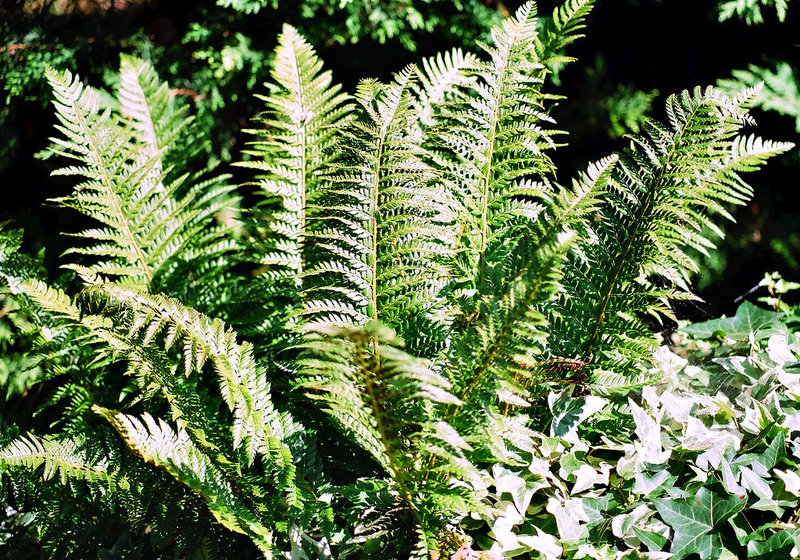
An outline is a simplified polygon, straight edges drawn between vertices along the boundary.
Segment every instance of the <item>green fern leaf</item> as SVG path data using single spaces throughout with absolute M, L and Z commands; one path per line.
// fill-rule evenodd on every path
M 691 297 L 688 285 L 690 276 L 698 268 L 688 250 L 706 251 L 714 243 L 704 235 L 706 228 L 719 232 L 712 222 L 713 215 L 729 216 L 724 204 L 743 204 L 752 193 L 737 173 L 754 169 L 772 156 L 787 150 L 792 145 L 737 137 L 736 133 L 749 118 L 744 109 L 752 100 L 754 91 L 733 100 L 711 88 L 671 97 L 667 103 L 668 127 L 652 121 L 646 125 L 647 137 L 634 138 L 629 150 L 621 154 L 600 219 L 593 227 L 593 235 L 585 237 L 567 274 L 573 297 L 565 298 L 559 314 L 558 334 L 554 336 L 556 351 L 594 363 L 590 369 L 606 380 L 616 378 L 614 385 L 626 386 L 640 375 L 633 364 L 649 355 L 656 342 L 643 320 L 645 316 L 670 316 L 670 300 Z
M 234 488 L 208 458 L 194 446 L 186 432 L 180 429 L 175 430 L 167 424 L 147 414 L 137 417 L 94 406 L 94 410 L 107 419 L 120 434 L 128 446 L 144 460 L 164 469 L 176 479 L 199 493 L 206 501 L 211 512 L 220 523 L 231 530 L 248 535 L 264 554 L 265 558 L 272 558 L 273 531 L 265 526 L 236 494 Z

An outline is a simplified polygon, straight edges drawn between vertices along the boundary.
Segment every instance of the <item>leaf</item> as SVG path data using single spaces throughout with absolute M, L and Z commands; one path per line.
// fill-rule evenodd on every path
M 654 504 L 661 517 L 674 531 L 670 550 L 674 560 L 678 560 L 692 553 L 697 553 L 702 559 L 711 559 L 718 538 L 714 540 L 711 535 L 719 525 L 743 509 L 747 500 L 736 496 L 725 497 L 703 486 L 693 497 L 678 499 L 654 499 Z
M 762 478 L 751 469 L 746 466 L 741 466 L 739 470 L 741 478 L 741 482 L 744 487 L 756 494 L 759 498 L 768 499 L 772 499 L 772 492 L 769 486 L 763 478 Z
M 638 528 L 634 526 L 633 530 L 636 535 L 648 549 L 649 551 L 653 552 L 662 551 L 665 547 L 668 540 L 667 537 L 655 532 Z
M 530 550 L 538 552 L 544 560 L 556 560 L 561 558 L 562 548 L 557 539 L 551 535 L 546 533 L 536 526 L 537 535 L 521 535 L 516 538 L 520 544 L 530 547 Z
M 572 391 L 568 390 L 557 394 L 551 394 L 548 398 L 549 404 L 554 416 L 550 431 L 552 436 L 560 437 L 571 442 L 577 442 L 577 426 L 586 419 L 602 409 L 606 405 L 606 400 L 595 396 L 572 398 Z
M 780 531 L 772 535 L 765 541 L 750 541 L 747 546 L 748 558 L 761 558 L 765 560 L 776 558 L 788 558 L 791 549 L 800 544 L 800 529 L 795 528 Z
M 764 339 L 774 335 L 785 333 L 785 327 L 779 322 L 783 314 L 759 308 L 749 302 L 744 302 L 737 310 L 733 318 L 721 318 L 694 324 L 683 328 L 683 332 L 696 338 L 709 339 L 719 336 L 727 337 L 736 341 L 752 341 Z
M 567 545 L 576 545 L 585 539 L 588 535 L 588 530 L 585 522 L 591 521 L 586 511 L 582 500 L 577 498 L 569 499 L 563 503 L 559 500 L 555 498 L 550 498 L 545 509 L 555 517 L 561 542 Z
M 767 470 L 774 468 L 780 460 L 782 460 L 785 456 L 785 436 L 783 431 L 779 431 L 766 450 L 761 454 L 757 455 L 756 461 L 762 464 Z
M 770 496 L 765 496 L 760 498 L 757 502 L 749 506 L 749 509 L 773 512 L 777 518 L 783 517 L 784 509 L 782 508 L 793 508 L 797 506 L 796 500 L 794 501 L 775 499 Z
M 773 471 L 783 482 L 786 491 L 800 498 L 800 475 L 793 471 L 785 471 L 777 469 Z

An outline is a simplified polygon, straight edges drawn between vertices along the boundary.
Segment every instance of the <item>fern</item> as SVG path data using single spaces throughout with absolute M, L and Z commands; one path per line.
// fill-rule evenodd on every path
M 443 521 L 456 518 L 469 502 L 472 507 L 477 507 L 473 496 L 463 487 L 456 487 L 447 482 L 448 476 L 427 479 L 419 473 L 424 457 L 436 457 L 443 460 L 439 470 L 459 479 L 477 478 L 477 472 L 463 454 L 472 448 L 454 429 L 431 414 L 430 404 L 436 403 L 457 405 L 461 403 L 449 391 L 450 385 L 443 377 L 432 370 L 430 364 L 409 355 L 397 347 L 401 343 L 393 331 L 377 323 L 369 323 L 364 327 L 327 328 L 325 335 L 308 342 L 308 353 L 303 361 L 306 378 L 304 384 L 312 399 L 323 401 L 328 412 L 342 431 L 366 450 L 379 465 L 392 477 L 404 505 L 421 528 L 424 541 L 443 528 Z M 423 550 L 429 550 L 432 542 L 422 542 Z
M 224 214 L 231 203 L 229 194 L 234 187 L 226 184 L 224 176 L 189 187 L 185 183 L 187 175 L 176 176 L 174 168 L 163 166 L 164 156 L 188 122 L 184 111 L 173 106 L 166 84 L 160 83 L 148 63 L 123 56 L 120 72 L 119 106 L 123 109 L 121 113 L 103 108 L 98 91 L 84 86 L 67 72 L 47 71 L 47 76 L 54 91 L 62 138 L 52 138 L 55 152 L 78 163 L 54 171 L 57 175 L 77 175 L 87 179 L 70 195 L 56 200 L 60 205 L 74 208 L 100 223 L 102 227 L 88 229 L 74 235 L 89 241 L 87 246 L 71 248 L 70 252 L 96 257 L 98 261 L 91 265 L 91 271 L 158 292 L 178 283 L 173 276 L 183 260 L 190 262 L 200 272 L 204 262 L 212 262 L 235 246 L 223 236 L 224 229 L 213 224 L 214 215 Z
M 758 90 L 728 96 L 713 88 L 684 92 L 667 100 L 668 125 L 649 120 L 627 149 L 594 162 L 569 185 L 559 185 L 551 153 L 559 146 L 548 83 L 568 59 L 563 50 L 579 37 L 592 6 L 591 0 L 569 0 L 541 19 L 530 2 L 495 30 L 482 56 L 455 51 L 404 68 L 387 84 L 364 79 L 351 97 L 341 91 L 308 43 L 287 25 L 279 38 L 268 94 L 243 166 L 253 172 L 256 204 L 231 215 L 236 197 L 225 179 L 187 176 L 174 146 L 191 122 L 146 63 L 124 56 L 119 91 L 111 103 L 67 74 L 50 70 L 62 137 L 54 140 L 57 152 L 78 163 L 60 170 L 84 181 L 61 201 L 102 224 L 78 234 L 88 261 L 70 264 L 82 286 L 49 285 L 30 262 L 14 254 L 14 235 L 0 231 L 0 279 L 21 325 L 37 336 L 53 332 L 72 368 L 45 403 L 67 403 L 78 419 L 44 435 L 3 436 L 0 458 L 5 482 L 30 494 L 32 472 L 64 482 L 64 496 L 81 484 L 99 494 L 125 488 L 132 507 L 129 524 L 141 533 L 145 518 L 165 519 L 150 510 L 162 498 L 149 489 L 150 480 L 179 502 L 205 504 L 180 530 L 184 537 L 213 517 L 222 558 L 238 534 L 270 558 L 450 557 L 466 544 L 458 523 L 479 512 L 490 488 L 480 471 L 492 462 L 521 463 L 523 455 L 540 453 L 530 428 L 543 428 L 553 415 L 539 413 L 553 387 L 576 384 L 600 393 L 651 383 L 645 365 L 656 340 L 647 322 L 673 318 L 672 301 L 691 298 L 692 255 L 714 247 L 706 232 L 722 233 L 715 221 L 752 194 L 741 175 L 791 147 L 741 133 Z M 175 553 L 214 554 L 211 537 Z
M 762 7 L 768 7 L 773 8 L 776 12 L 777 18 L 781 23 L 785 20 L 788 7 L 788 0 L 726 0 L 719 3 L 718 8 L 718 17 L 719 21 L 724 21 L 736 17 L 740 19 L 744 19 L 747 25 L 759 24 L 764 22 L 764 17 L 762 11 Z
M 447 207 L 440 202 L 445 195 L 434 186 L 432 172 L 423 161 L 423 154 L 409 138 L 408 131 L 415 117 L 410 98 L 414 76 L 414 68 L 406 68 L 389 87 L 365 80 L 359 87 L 357 99 L 366 117 L 366 122 L 356 122 L 345 132 L 343 146 L 345 153 L 330 175 L 330 183 L 320 194 L 315 210 L 319 217 L 313 231 L 314 246 L 319 252 L 316 263 L 305 274 L 312 279 L 306 291 L 314 293 L 307 305 L 310 325 L 347 325 L 379 320 L 399 328 L 428 306 L 434 292 L 442 285 L 445 272 L 437 265 L 434 257 L 447 251 L 448 233 L 444 226 L 450 221 Z
M 464 95 L 461 103 L 453 103 L 442 128 L 440 144 L 450 152 L 464 157 L 439 157 L 450 187 L 461 204 L 458 213 L 459 226 L 462 230 L 459 241 L 461 266 L 465 275 L 477 272 L 477 278 L 469 283 L 474 289 L 483 281 L 488 264 L 503 258 L 504 250 L 526 223 L 535 220 L 540 207 L 535 202 L 541 191 L 547 188 L 541 178 L 554 168 L 545 152 L 554 147 L 553 130 L 542 127 L 551 125 L 552 119 L 546 114 L 545 97 L 538 94 L 547 71 L 537 54 L 537 26 L 533 4 L 529 3 L 522 7 L 517 15 L 493 31 L 494 46 L 487 50 L 491 60 L 477 63 L 470 71 L 479 78 L 472 89 L 473 95 Z M 540 181 L 526 181 L 522 179 L 533 176 Z
M 29 435 L 18 439 L 14 441 L 0 452 L 0 460 L 5 466 L 32 469 L 43 467 L 42 476 L 45 481 L 57 475 L 62 484 L 66 484 L 68 478 L 77 478 L 101 485 L 109 490 L 119 487 L 124 490 L 131 484 L 128 480 L 116 477 L 108 471 L 108 465 L 104 462 L 96 463 L 88 461 L 75 441 L 65 440 L 44 439 Z
M 755 65 L 749 65 L 747 69 L 732 71 L 733 78 L 718 81 L 718 86 L 730 95 L 736 95 L 744 89 L 761 85 L 760 93 L 754 102 L 756 106 L 768 111 L 772 111 L 795 118 L 795 129 L 800 132 L 800 92 L 797 73 L 790 64 L 783 62 L 778 62 L 774 68 Z
M 267 558 L 271 558 L 272 546 L 272 531 L 249 512 L 246 505 L 237 499 L 233 488 L 225 479 L 224 474 L 218 471 L 208 457 L 194 446 L 184 430 L 175 431 L 163 421 L 159 421 L 148 415 L 138 418 L 96 407 L 97 412 L 106 417 L 123 438 L 127 445 L 145 460 L 166 469 L 170 474 L 192 489 L 200 492 L 206 500 L 211 511 L 219 522 L 229 529 L 249 535 L 254 542 Z
M 194 370 L 201 371 L 207 359 L 211 363 L 218 377 L 222 399 L 233 414 L 233 435 L 234 448 L 244 444 L 248 461 L 252 463 L 257 453 L 269 457 L 276 448 L 280 449 L 284 436 L 280 417 L 271 404 L 265 373 L 255 362 L 250 344 L 237 342 L 235 333 L 219 320 L 213 320 L 175 301 L 158 296 L 150 296 L 110 284 L 92 290 L 91 294 L 123 309 L 131 309 L 133 315 L 127 320 L 130 325 L 127 337 L 134 339 L 141 337 L 141 344 L 148 347 L 163 330 L 165 338 L 159 346 L 168 350 L 176 343 L 181 345 L 183 360 L 183 374 L 189 376 Z
M 554 350 L 562 355 L 591 362 L 597 388 L 627 383 L 626 374 L 636 378 L 634 364 L 651 353 L 657 343 L 643 321 L 646 315 L 672 317 L 669 300 L 692 297 L 688 285 L 690 275 L 698 268 L 690 255 L 690 249 L 706 252 L 714 243 L 703 235 L 707 228 L 721 235 L 710 219 L 715 215 L 729 216 L 724 204 L 743 204 L 752 193 L 737 173 L 755 169 L 770 157 L 790 149 L 791 144 L 737 137 L 737 132 L 749 119 L 745 110 L 758 91 L 752 90 L 733 100 L 710 88 L 705 90 L 698 89 L 671 97 L 666 101 L 670 127 L 651 121 L 646 127 L 647 137 L 634 139 L 629 149 L 621 154 L 618 169 L 612 176 L 612 185 L 592 236 L 587 235 L 569 269 L 570 295 L 563 299 Z
M 309 44 L 291 27 L 286 24 L 280 37 L 272 73 L 271 96 L 258 96 L 265 102 L 267 109 L 260 121 L 262 128 L 250 132 L 258 136 L 246 153 L 254 158 L 241 164 L 261 172 L 258 185 L 266 204 L 273 201 L 278 208 L 268 215 L 270 245 L 261 251 L 261 264 L 268 267 L 288 268 L 289 272 L 299 275 L 305 270 L 305 239 L 308 227 L 309 200 L 320 187 L 319 171 L 332 160 L 338 129 L 347 123 L 352 106 L 347 95 L 340 92 L 340 85 L 333 86 L 330 72 L 321 72 L 322 64 Z
M 450 368 L 457 373 L 458 397 L 467 404 L 450 412 L 450 420 L 463 429 L 487 425 L 483 419 L 486 405 L 492 403 L 496 395 L 506 406 L 529 407 L 527 387 L 549 381 L 545 372 L 551 364 L 544 365 L 543 356 L 547 356 L 547 305 L 559 292 L 561 272 L 565 259 L 578 231 L 584 228 L 587 218 L 596 208 L 616 163 L 617 157 L 609 157 L 595 164 L 569 189 L 565 189 L 553 200 L 547 213 L 531 225 L 531 242 L 521 243 L 506 266 L 499 266 L 492 270 L 499 280 L 491 282 L 501 288 L 494 293 L 485 295 L 474 313 L 474 326 L 464 330 L 454 343 Z

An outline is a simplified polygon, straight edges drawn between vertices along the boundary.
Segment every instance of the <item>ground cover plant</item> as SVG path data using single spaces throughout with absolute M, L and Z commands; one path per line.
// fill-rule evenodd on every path
M 192 121 L 145 60 L 124 56 L 114 94 L 90 87 L 65 70 L 47 69 L 59 123 L 49 151 L 63 162 L 56 174 L 77 177 L 74 190 L 53 202 L 85 219 L 59 276 L 22 250 L 24 233 L 7 224 L 0 235 L 0 276 L 3 288 L 3 379 L 9 405 L 0 428 L 1 489 L 8 505 L 0 545 L 22 557 L 97 557 L 436 558 L 502 557 L 593 558 L 764 555 L 795 546 L 792 522 L 798 494 L 793 431 L 796 337 L 783 315 L 743 306 L 735 318 L 683 329 L 691 339 L 679 345 L 697 364 L 663 350 L 653 324 L 673 318 L 672 302 L 689 299 L 696 254 L 713 248 L 719 220 L 752 195 L 742 176 L 792 144 L 759 139 L 748 131 L 757 86 L 731 97 L 712 87 L 677 93 L 666 102 L 666 122 L 648 121 L 626 150 L 600 159 L 566 185 L 559 184 L 551 155 L 564 139 L 550 113 L 558 98 L 548 84 L 553 69 L 570 61 L 563 52 L 580 35 L 592 0 L 569 0 L 543 21 L 531 2 L 498 26 L 481 55 L 453 50 L 400 70 L 389 84 L 366 78 L 351 96 L 334 83 L 309 44 L 290 26 L 284 28 L 244 166 L 254 181 L 237 189 L 226 175 L 188 165 L 184 154 L 193 149 Z

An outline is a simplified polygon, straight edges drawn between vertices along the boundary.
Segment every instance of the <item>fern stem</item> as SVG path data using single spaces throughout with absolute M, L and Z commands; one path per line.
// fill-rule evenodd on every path
M 356 359 L 367 394 L 372 415 L 376 423 L 376 428 L 378 432 L 391 469 L 393 478 L 398 485 L 403 499 L 408 505 L 418 522 L 418 513 L 413 501 L 412 494 L 409 490 L 402 472 L 397 464 L 388 429 L 384 420 L 384 412 L 381 407 L 381 399 L 377 392 L 370 373 L 380 371 L 380 357 L 378 353 L 378 340 L 373 337 L 370 342 L 374 350 L 371 354 L 371 359 L 367 357 L 367 352 L 363 339 L 357 339 L 356 344 Z
M 304 272 L 306 268 L 305 234 L 306 230 L 307 164 L 307 152 L 308 148 L 307 127 L 307 121 L 304 121 L 299 129 L 300 158 L 298 191 L 300 200 L 299 203 L 299 219 L 300 223 L 299 238 L 301 262 L 301 266 L 300 275 Z M 291 56 L 293 75 L 295 79 L 295 87 L 301 106 L 301 114 L 306 115 L 308 110 L 305 104 L 305 99 L 302 93 L 302 83 L 297 54 L 293 53 L 295 55 Z M 305 290 L 301 290 L 301 295 L 305 300 Z
M 517 313 L 510 313 L 506 318 L 502 328 L 493 342 L 491 347 L 475 374 L 472 381 L 458 397 L 461 402 L 465 403 L 470 394 L 475 390 L 504 346 L 506 339 L 512 331 L 518 317 Z M 515 309 L 523 313 L 539 295 L 549 268 L 544 265 L 539 267 L 537 275 L 532 284 L 532 288 L 528 290 L 523 300 Z M 453 406 L 447 420 L 449 424 L 457 417 L 459 412 L 464 406 Z
M 383 131 L 378 140 L 377 153 L 375 160 L 376 164 L 371 195 L 371 206 L 370 210 L 372 218 L 371 223 L 371 249 L 370 253 L 371 279 L 370 309 L 368 312 L 371 316 L 373 321 L 378 321 L 378 265 L 379 257 L 378 253 L 379 249 L 378 237 L 379 233 L 379 221 L 380 217 L 378 208 L 381 176 L 380 172 L 382 167 L 381 162 L 384 152 L 386 133 L 387 132 Z
M 493 175 L 493 161 L 495 144 L 500 117 L 500 111 L 505 72 L 510 54 L 510 48 L 506 45 L 506 50 L 503 54 L 502 65 L 498 74 L 498 82 L 495 88 L 496 95 L 492 96 L 494 103 L 488 139 L 488 151 L 482 178 L 483 187 L 481 211 L 481 246 L 478 267 L 478 286 L 482 285 L 485 277 L 486 257 L 486 251 L 488 247 L 488 215 Z

